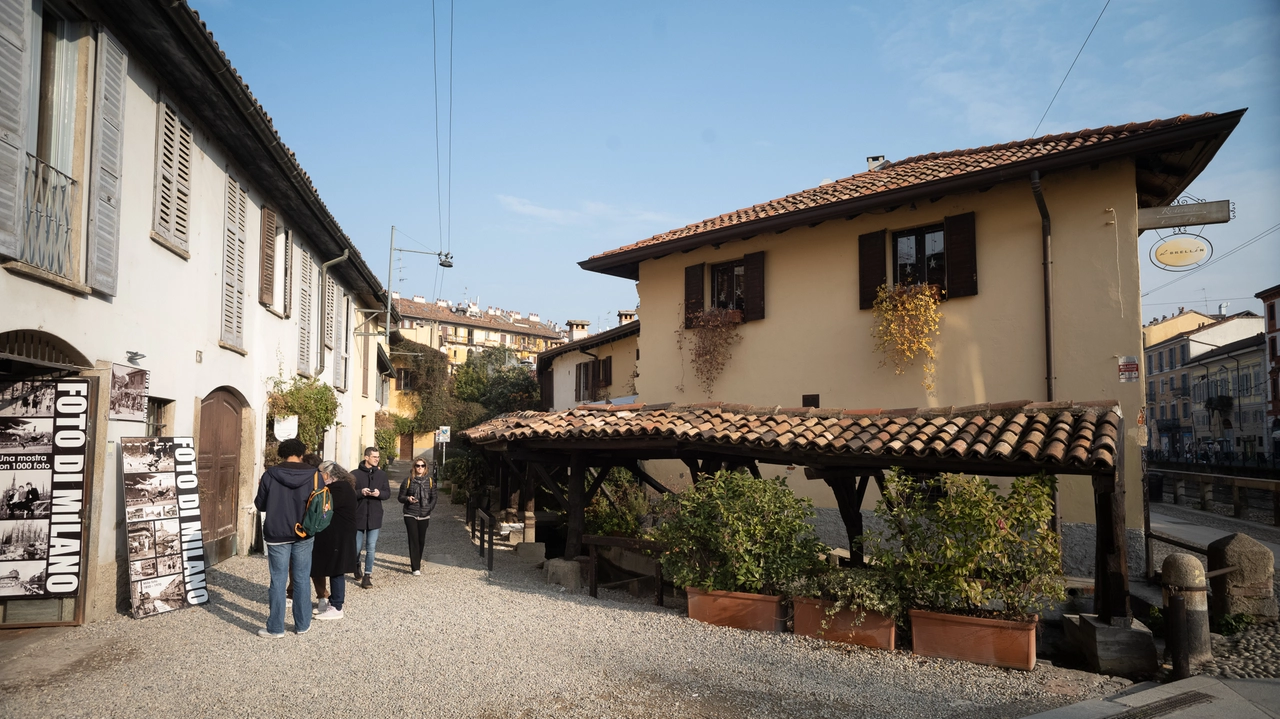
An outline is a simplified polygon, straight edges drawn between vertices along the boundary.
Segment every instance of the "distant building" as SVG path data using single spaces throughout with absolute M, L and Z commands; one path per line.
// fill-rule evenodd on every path
M 1265 408 L 1264 358 L 1265 336 L 1261 332 L 1201 354 L 1190 368 L 1192 380 L 1192 407 L 1196 437 L 1195 449 L 1198 454 L 1207 450 L 1229 455 L 1234 454 L 1249 458 L 1266 448 L 1264 433 L 1266 427 Z
M 537 358 L 537 373 L 544 411 L 554 411 L 569 409 L 582 404 L 635 396 L 638 373 L 640 324 L 634 311 L 619 311 L 619 326 L 591 335 L 585 335 L 586 322 L 569 321 L 572 337 L 575 331 L 582 332 L 573 341 L 542 353 Z
M 1277 317 L 1277 305 L 1280 301 L 1280 284 L 1255 294 L 1265 305 L 1265 369 L 1267 398 L 1266 415 L 1266 444 L 1272 453 L 1280 451 L 1280 321 Z
M 490 307 L 482 310 L 474 303 L 453 304 L 443 300 L 428 302 L 420 295 L 407 300 L 394 292 L 395 305 L 401 316 L 400 329 L 406 339 L 441 350 L 447 355 L 451 368 L 464 363 L 471 353 L 493 347 L 504 347 L 513 351 L 520 360 L 532 362 L 538 353 L 564 343 L 566 339 L 563 332 L 552 324 L 542 322 L 537 314 L 525 314 Z

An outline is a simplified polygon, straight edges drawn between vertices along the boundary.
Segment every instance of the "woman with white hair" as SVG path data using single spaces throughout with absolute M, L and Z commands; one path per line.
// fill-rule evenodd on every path
M 314 612 L 318 620 L 342 620 L 345 595 L 346 575 L 357 571 L 358 567 L 355 543 L 357 498 L 355 491 L 355 478 L 345 469 L 333 461 L 324 461 L 319 468 L 333 498 L 334 514 L 328 527 L 316 535 L 313 551 L 311 575 L 319 600 Z

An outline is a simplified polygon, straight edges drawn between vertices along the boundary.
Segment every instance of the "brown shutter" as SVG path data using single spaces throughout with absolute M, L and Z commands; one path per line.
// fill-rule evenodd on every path
M 887 283 L 885 229 L 859 236 L 859 309 L 865 310 L 873 307 L 879 288 Z
M 975 220 L 974 212 L 961 215 L 946 217 L 944 221 L 944 235 L 947 279 L 946 298 L 972 296 L 978 293 Z
M 540 397 L 542 410 L 548 412 L 552 410 L 554 402 L 554 367 L 549 367 L 539 372 Z
M 696 317 L 701 314 L 704 308 L 704 285 L 705 263 L 685 267 L 685 300 L 684 325 L 686 329 L 692 328 Z
M 744 255 L 744 302 L 743 321 L 763 320 L 765 317 L 764 251 Z
M 275 260 L 276 252 L 276 212 L 268 207 L 263 207 L 261 214 L 261 240 L 260 244 L 261 264 L 259 303 L 270 306 L 274 301 Z
M 575 366 L 575 394 L 574 398 L 576 402 L 582 401 L 583 377 L 583 363 L 577 363 Z
M 612 356 L 600 360 L 600 387 L 606 387 L 612 385 Z
M 589 375 L 589 384 L 587 401 L 592 402 L 599 400 L 599 389 L 601 385 L 601 370 L 602 368 L 600 359 L 595 361 L 588 363 Z

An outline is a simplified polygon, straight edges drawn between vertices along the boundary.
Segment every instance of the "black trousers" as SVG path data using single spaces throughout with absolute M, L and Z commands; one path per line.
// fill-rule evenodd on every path
M 406 528 L 410 559 L 411 571 L 420 571 L 429 519 L 421 519 L 405 516 L 403 518 Z

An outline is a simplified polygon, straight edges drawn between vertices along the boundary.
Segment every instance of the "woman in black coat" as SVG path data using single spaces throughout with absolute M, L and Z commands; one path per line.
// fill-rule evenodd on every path
M 312 559 L 311 574 L 319 599 L 315 612 L 319 620 L 342 620 L 345 595 L 346 575 L 357 571 L 358 566 L 355 545 L 357 496 L 355 490 L 355 479 L 346 469 L 331 461 L 326 461 L 319 467 L 333 499 L 334 513 L 329 526 L 315 536 Z M 326 592 L 326 579 L 331 586 Z

